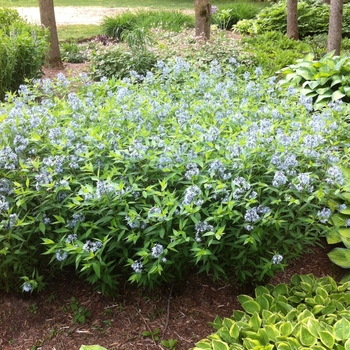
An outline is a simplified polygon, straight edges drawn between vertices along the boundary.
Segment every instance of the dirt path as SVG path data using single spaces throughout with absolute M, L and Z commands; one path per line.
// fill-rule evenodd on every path
M 77 7 L 73 6 L 63 7 L 56 6 L 55 9 L 56 24 L 59 25 L 82 24 L 100 24 L 105 16 L 112 16 L 121 13 L 125 11 L 129 11 L 129 8 L 117 8 L 93 7 Z M 26 19 L 30 22 L 35 23 L 40 23 L 40 16 L 38 7 L 22 7 L 20 8 L 16 8 L 21 16 Z
M 78 7 L 72 6 L 62 7 L 56 6 L 55 9 L 56 24 L 58 25 L 86 24 L 100 24 L 105 16 L 113 16 L 120 13 L 131 10 L 130 8 L 115 8 L 97 7 Z M 30 22 L 40 24 L 40 16 L 38 7 L 20 7 L 16 8 L 21 16 Z M 187 10 L 183 12 L 190 13 L 194 13 L 191 10 L 187 11 Z M 137 10 L 137 8 L 132 8 L 132 10 Z M 142 8 L 145 10 L 146 8 Z

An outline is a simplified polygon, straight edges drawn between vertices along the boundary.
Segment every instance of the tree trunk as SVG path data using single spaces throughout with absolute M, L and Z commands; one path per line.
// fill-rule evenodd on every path
M 196 38 L 200 38 L 205 40 L 209 40 L 210 38 L 210 27 L 211 7 L 210 0 L 195 0 L 195 34 Z
M 298 0 L 287 0 L 287 34 L 288 38 L 292 39 L 299 40 L 298 27 L 298 11 L 297 7 L 298 3 Z
M 40 18 L 42 26 L 49 29 L 50 35 L 50 48 L 48 58 L 48 63 L 51 67 L 56 68 L 63 68 L 63 65 L 61 59 L 58 40 L 57 30 L 55 16 L 54 8 L 54 4 L 53 0 L 38 0 L 39 2 Z
M 343 0 L 331 0 L 330 5 L 329 27 L 328 36 L 328 40 L 327 51 L 329 52 L 335 50 L 335 55 L 340 56 L 340 50 L 342 35 L 342 22 L 343 4 Z

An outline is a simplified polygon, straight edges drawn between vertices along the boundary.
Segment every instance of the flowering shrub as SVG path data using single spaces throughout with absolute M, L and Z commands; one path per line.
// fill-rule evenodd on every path
M 77 272 L 104 292 L 114 291 L 121 277 L 148 287 L 177 278 L 195 267 L 201 272 L 211 273 L 216 278 L 234 277 L 237 283 L 259 282 L 281 269 L 288 260 L 298 256 L 324 233 L 324 224 L 332 214 L 326 205 L 328 192 L 343 182 L 343 176 L 339 164 L 346 132 L 340 104 L 313 115 L 311 102 L 288 90 L 288 95 L 282 95 L 275 88 L 274 78 L 263 80 L 259 68 L 252 74 L 236 75 L 236 62 L 232 59 L 226 67 L 214 60 L 206 71 L 193 68 L 189 63 L 177 58 L 172 64 L 158 62 L 156 72 L 123 80 L 106 80 L 92 84 L 85 76 L 80 77 L 81 87 L 71 92 L 71 83 L 61 73 L 55 81 L 46 80 L 36 83 L 33 88 L 22 86 L 18 97 L 8 95 L 8 103 L 1 106 L 0 176 L 0 281 L 8 288 L 18 287 L 22 276 L 24 290 L 31 291 L 37 288 L 43 269 L 50 260 L 52 270 L 69 265 L 75 266 Z

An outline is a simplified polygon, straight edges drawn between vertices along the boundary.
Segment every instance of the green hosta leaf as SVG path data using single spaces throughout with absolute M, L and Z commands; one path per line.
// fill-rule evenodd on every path
M 260 317 L 258 313 L 256 312 L 255 311 L 251 318 L 249 322 L 249 325 L 253 328 L 256 333 L 260 327 L 262 322 Z
M 259 286 L 255 288 L 255 295 L 256 297 L 261 296 L 265 294 L 270 294 L 270 291 L 265 287 L 263 286 Z
M 205 350 L 212 350 L 212 344 L 211 346 L 212 342 L 210 340 L 206 339 L 200 341 L 195 344 L 197 346 L 192 350 L 200 350 L 198 349 Z
M 317 338 L 318 337 L 318 333 L 321 331 L 321 327 L 319 321 L 313 318 L 309 318 L 306 324 L 306 326 L 310 333 Z
M 265 296 L 261 295 L 259 295 L 258 297 L 257 295 L 256 301 L 260 306 L 261 310 L 268 310 L 270 306 L 268 300 Z
M 212 342 L 212 346 L 213 350 L 229 350 L 229 346 L 224 342 L 220 340 L 213 339 Z
M 342 93 L 338 90 L 336 91 L 332 94 L 332 101 L 338 100 L 344 97 L 345 95 L 346 97 L 346 95 Z
M 300 341 L 302 345 L 307 346 L 311 346 L 315 344 L 318 338 L 311 334 L 311 333 L 306 326 L 303 325 L 301 328 L 299 336 Z
M 345 350 L 350 350 L 350 339 L 349 339 L 345 342 L 344 346 Z
M 350 321 L 346 320 L 348 319 L 343 318 L 335 323 L 334 326 L 334 332 L 335 338 L 339 340 L 344 341 L 348 340 L 350 337 Z
M 236 325 L 238 324 L 233 324 L 235 325 L 232 325 L 229 331 L 229 335 L 233 338 L 237 340 L 238 340 L 240 332 L 239 329 L 240 328 Z
M 281 324 L 279 328 L 279 331 L 282 336 L 289 336 L 293 331 L 293 327 L 291 323 L 289 322 L 285 322 Z
M 334 248 L 330 253 L 329 251 L 328 256 L 332 262 L 341 267 L 346 268 L 350 268 L 350 249 L 343 248 L 337 247 L 339 248 Z
M 79 350 L 107 350 L 107 349 L 101 346 L 97 345 L 82 345 Z
M 328 232 L 326 237 L 328 245 L 329 244 L 336 244 L 341 242 L 342 240 L 340 235 L 338 231 L 339 230 L 333 229 Z
M 247 349 L 254 349 L 256 347 L 260 347 L 263 345 L 257 340 L 248 338 L 244 338 L 243 340 L 243 344 L 246 350 Z
M 285 283 L 281 283 L 276 286 L 272 292 L 273 295 L 275 296 L 284 295 L 288 295 L 288 288 L 286 284 Z
M 260 311 L 260 306 L 256 301 L 252 300 L 248 301 L 247 301 L 242 304 L 243 309 L 249 314 L 259 313 Z
M 330 332 L 324 331 L 320 331 L 319 334 L 320 339 L 322 343 L 326 346 L 331 349 L 333 348 L 335 342 L 335 338 L 334 337 Z
M 350 248 L 350 229 L 348 228 L 342 228 L 338 230 L 340 236 L 342 241 L 347 248 Z
M 276 337 L 280 336 L 280 332 L 275 325 L 265 325 L 264 328 L 270 340 L 274 342 L 276 338 Z

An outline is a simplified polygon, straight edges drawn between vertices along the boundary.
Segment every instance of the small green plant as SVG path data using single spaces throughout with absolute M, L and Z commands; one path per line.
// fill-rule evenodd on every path
M 268 350 L 279 349 L 350 349 L 350 313 L 349 309 L 350 303 L 350 282 L 338 285 L 331 277 L 316 278 L 312 275 L 293 275 L 290 285 L 285 284 L 261 286 L 255 289 L 255 297 L 241 294 L 238 298 L 244 311 L 235 310 L 232 317 L 222 319 L 217 316 L 212 324 L 217 332 L 198 342 L 192 350 L 209 349 L 217 350 L 222 349 L 264 349 Z
M 27 311 L 31 312 L 32 314 L 36 314 L 38 310 L 38 306 L 37 303 L 32 303 L 27 307 Z
M 312 99 L 315 109 L 320 108 L 331 102 L 341 100 L 344 102 L 350 102 L 350 56 L 339 56 L 333 57 L 334 52 L 330 52 L 317 61 L 314 60 L 314 54 L 308 54 L 302 59 L 297 60 L 297 63 L 280 70 L 280 73 L 285 77 L 279 81 L 278 85 L 286 89 L 292 86 L 300 89 L 300 93 L 308 99 Z
M 147 337 L 149 337 L 153 339 L 151 340 L 157 341 L 159 340 L 160 330 L 161 329 L 157 328 L 153 331 L 144 331 L 142 332 L 142 336 Z
M 63 60 L 70 63 L 82 63 L 88 60 L 87 47 L 86 45 L 79 45 L 74 42 L 70 42 L 72 43 L 62 43 L 60 48 L 62 60 Z
M 172 350 L 176 350 L 175 344 L 176 345 L 178 341 L 175 339 L 170 339 L 168 340 L 163 340 L 161 341 L 161 345 L 162 345 L 168 349 Z
M 77 322 L 81 323 L 85 323 L 86 317 L 90 316 L 91 314 L 91 312 L 87 310 L 84 306 L 80 305 L 77 299 L 73 297 L 72 296 L 71 301 L 70 308 L 73 313 L 73 324 L 77 323 Z

